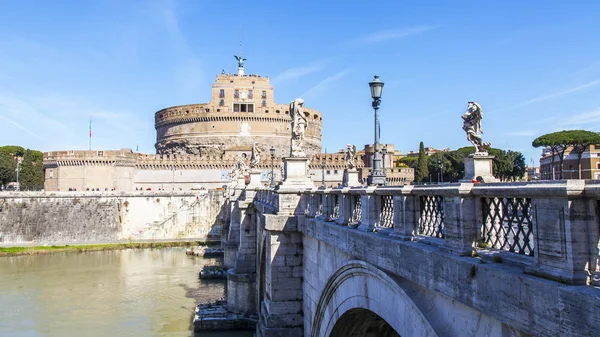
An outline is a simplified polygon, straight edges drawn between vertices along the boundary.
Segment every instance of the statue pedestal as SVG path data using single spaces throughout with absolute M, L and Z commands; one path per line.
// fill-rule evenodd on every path
M 493 176 L 493 159 L 496 157 L 489 155 L 474 155 L 464 159 L 465 169 L 465 175 L 463 179 L 458 182 L 471 182 L 479 176 L 483 178 L 484 182 L 495 182 L 499 181 Z
M 343 184 L 344 187 L 359 187 L 363 185 L 359 182 L 358 175 L 358 171 L 355 169 L 345 169 L 344 171 Z
M 261 179 L 261 171 L 256 169 L 250 169 L 249 173 L 250 181 L 248 185 L 248 187 L 260 187 L 262 186 Z
M 309 158 L 305 157 L 283 157 L 284 167 L 284 177 L 279 189 L 296 188 L 313 188 L 314 184 L 308 175 L 308 166 Z

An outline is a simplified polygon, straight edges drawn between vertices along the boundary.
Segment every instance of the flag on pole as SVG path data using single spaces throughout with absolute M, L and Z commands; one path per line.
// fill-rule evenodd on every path
M 90 115 L 89 131 L 89 150 L 91 151 L 92 132 L 92 120 Z
M 136 152 L 139 152 L 139 144 L 137 144 L 136 147 Z

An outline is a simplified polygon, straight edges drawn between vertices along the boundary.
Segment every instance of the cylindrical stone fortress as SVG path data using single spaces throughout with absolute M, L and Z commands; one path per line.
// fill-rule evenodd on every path
M 277 156 L 288 156 L 290 151 L 291 135 L 291 119 L 288 104 L 276 104 L 273 97 L 273 90 L 268 77 L 261 77 L 257 75 L 229 74 L 217 75 L 216 81 L 212 87 L 212 97 L 210 103 L 175 106 L 163 109 L 155 113 L 155 126 L 157 134 L 156 150 L 158 154 L 190 154 L 220 156 L 228 149 L 249 148 L 257 141 L 263 152 L 263 156 L 268 158 L 268 150 L 272 145 L 276 150 Z M 321 151 L 321 138 L 322 114 L 315 109 L 303 108 L 307 121 L 304 145 L 305 151 L 309 157 Z

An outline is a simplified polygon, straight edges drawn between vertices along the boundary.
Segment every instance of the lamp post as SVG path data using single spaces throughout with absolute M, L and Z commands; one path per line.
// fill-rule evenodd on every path
M 379 139 L 380 133 L 378 111 L 381 100 L 381 95 L 384 84 L 383 82 L 379 80 L 379 76 L 375 74 L 373 81 L 369 82 L 369 84 L 372 100 L 373 98 L 372 106 L 374 110 L 375 121 L 374 126 L 374 131 L 375 135 L 374 140 L 374 145 L 373 168 L 368 178 L 368 185 L 385 185 L 386 181 L 386 176 L 381 167 L 381 155 L 379 151 Z
M 325 163 L 325 159 L 322 159 L 320 166 L 321 166 L 322 172 L 322 183 L 321 187 L 324 188 L 326 188 L 325 179 L 325 168 L 326 164 Z
M 387 144 L 385 144 L 382 149 L 382 164 L 384 175 L 386 174 L 386 164 L 385 166 L 386 161 L 387 149 Z M 385 180 L 384 185 L 387 185 L 387 178 L 386 181 Z
M 440 169 L 440 177 L 439 182 L 443 183 L 443 164 L 441 160 L 438 160 L 438 164 Z
M 270 187 L 273 188 L 275 187 L 274 172 L 274 163 L 275 151 L 274 147 L 271 147 L 269 151 L 270 151 L 271 161 L 271 180 Z

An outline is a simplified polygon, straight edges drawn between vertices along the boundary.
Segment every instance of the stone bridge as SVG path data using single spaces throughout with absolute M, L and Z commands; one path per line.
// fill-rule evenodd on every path
M 600 307 L 599 226 L 600 184 L 590 181 L 555 181 L 530 183 L 453 184 L 434 186 L 320 189 L 281 185 L 276 190 L 251 185 L 233 190 L 229 200 L 228 238 L 225 242 L 228 272 L 228 308 L 233 312 L 258 314 L 257 336 L 541 336 L 600 336 Z

